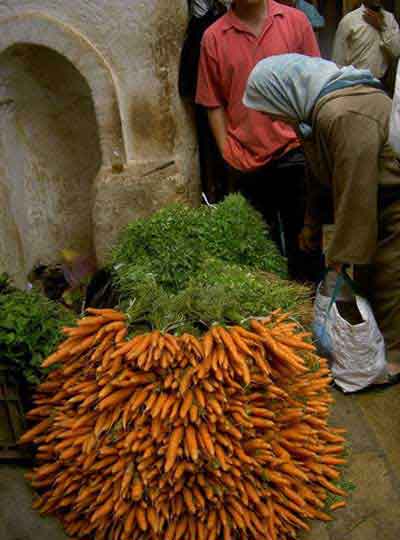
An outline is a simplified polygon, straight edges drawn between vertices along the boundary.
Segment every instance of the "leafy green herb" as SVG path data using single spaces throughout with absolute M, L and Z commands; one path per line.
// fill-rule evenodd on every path
M 260 216 L 241 195 L 231 195 L 215 207 L 188 208 L 181 205 L 174 205 L 164 209 L 147 219 L 139 220 L 129 225 L 122 235 L 113 253 L 112 261 L 114 282 L 121 294 L 122 305 L 134 326 L 146 324 L 151 328 L 179 332 L 201 333 L 213 324 L 243 323 L 250 317 L 266 315 L 278 307 L 292 311 L 301 318 L 305 311 L 310 312 L 310 289 L 286 280 L 286 261 L 279 253 Z
M 116 270 L 122 290 L 129 293 L 130 276 L 135 276 L 137 271 L 152 275 L 161 286 L 172 292 L 177 292 L 186 286 L 193 273 L 199 270 L 207 258 L 217 258 L 225 262 L 247 266 L 254 269 L 272 272 L 283 277 L 287 275 L 286 262 L 271 239 L 261 217 L 246 201 L 241 195 L 231 195 L 215 208 L 203 206 L 195 209 L 176 204 L 163 209 L 147 219 L 140 219 L 130 224 L 122 234 L 118 243 L 113 252 L 112 263 Z
M 60 331 L 61 327 L 67 324 L 72 324 L 74 316 L 56 303 L 47 299 L 37 291 L 26 292 L 13 290 L 14 291 L 0 293 L 0 363 L 11 368 L 29 382 L 35 384 L 39 382 L 44 373 L 41 367 L 42 360 L 52 353 L 62 337 Z
M 174 330 L 178 333 L 187 332 L 201 333 L 213 324 L 246 324 L 246 320 L 255 316 L 264 316 L 279 307 L 292 311 L 300 318 L 308 316 L 310 307 L 309 299 L 310 293 L 309 289 L 296 283 L 283 280 L 276 276 L 251 270 L 245 267 L 226 263 L 217 259 L 208 259 L 196 274 L 190 278 L 186 287 L 177 293 L 170 292 L 160 286 L 152 274 L 139 275 L 136 271 L 130 287 L 130 295 L 126 297 L 122 305 L 133 324 L 148 323 L 150 328 Z
M 6 273 L 2 273 L 1 275 L 0 273 L 0 294 L 6 294 L 11 292 L 15 290 L 12 286 L 9 277 Z

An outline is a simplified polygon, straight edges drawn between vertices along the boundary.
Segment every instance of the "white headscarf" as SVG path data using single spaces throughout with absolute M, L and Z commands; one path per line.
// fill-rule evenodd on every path
M 316 57 L 310 57 L 298 54 L 285 54 L 270 57 L 260 61 L 252 71 L 248 80 L 243 102 L 248 107 L 261 112 L 279 115 L 295 121 L 299 126 L 302 134 L 305 138 L 311 134 L 311 115 L 317 100 L 324 95 L 336 90 L 361 84 L 381 88 L 379 80 L 374 78 L 369 70 L 359 70 L 349 65 L 339 69 L 335 63 Z

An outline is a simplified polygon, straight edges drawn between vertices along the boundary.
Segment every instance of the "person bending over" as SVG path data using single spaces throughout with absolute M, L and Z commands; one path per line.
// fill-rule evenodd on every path
M 296 54 L 288 54 L 261 60 L 251 73 L 244 97 L 244 104 L 253 110 L 265 113 L 271 118 L 283 120 L 293 126 L 301 138 L 314 173 L 309 192 L 306 223 L 313 225 L 334 222 L 335 230 L 326 252 L 327 264 L 339 272 L 345 264 L 355 265 L 355 269 L 369 270 L 367 294 L 386 342 L 390 382 L 399 382 L 400 376 L 400 165 L 388 141 L 389 122 L 391 111 L 391 100 L 368 70 L 359 70 L 351 66 L 340 68 L 333 62 Z M 326 194 L 330 195 L 331 208 L 326 208 Z

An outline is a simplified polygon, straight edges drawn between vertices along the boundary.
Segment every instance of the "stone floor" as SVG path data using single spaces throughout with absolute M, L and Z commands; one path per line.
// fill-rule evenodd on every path
M 400 386 L 380 391 L 370 391 L 357 395 L 345 396 L 335 391 L 337 401 L 333 411 L 333 424 L 348 427 L 351 446 L 351 455 L 346 479 L 355 485 L 356 489 L 349 499 L 347 508 L 336 511 L 334 521 L 328 524 L 314 523 L 311 533 L 301 536 L 302 540 L 400 540 Z M 0 466 L 0 540 L 67 540 L 56 520 L 48 518 L 41 518 L 31 510 L 32 494 L 23 477 L 24 469 L 16 467 Z
M 301 540 L 400 540 L 400 386 L 386 389 L 345 396 L 339 392 L 335 392 L 336 402 L 332 416 L 332 422 L 338 426 L 344 426 L 349 430 L 348 437 L 352 447 L 345 479 L 357 487 L 348 500 L 348 506 L 334 513 L 336 519 L 327 525 L 320 523 L 314 525 L 310 534 L 303 535 Z

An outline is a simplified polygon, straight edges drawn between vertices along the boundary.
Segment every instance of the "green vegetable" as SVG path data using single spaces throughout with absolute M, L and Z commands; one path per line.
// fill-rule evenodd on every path
M 286 259 L 281 256 L 275 244 L 270 238 L 260 214 L 251 207 L 241 195 L 236 194 L 229 196 L 215 208 L 204 206 L 196 209 L 177 204 L 163 209 L 147 219 L 140 219 L 130 224 L 122 234 L 118 243 L 114 250 L 111 263 L 116 269 L 120 290 L 129 296 L 132 279 L 136 279 L 137 272 L 154 275 L 156 282 L 169 291 L 178 292 L 186 286 L 193 274 L 199 270 L 207 258 L 217 258 L 223 261 L 277 274 L 285 278 L 287 274 Z
M 237 265 L 228 264 L 217 259 L 208 259 L 200 269 L 189 281 L 187 286 L 178 293 L 170 293 L 160 286 L 152 274 L 141 275 L 137 272 L 131 286 L 131 296 L 123 301 L 122 306 L 127 312 L 131 321 L 136 324 L 147 324 L 151 328 L 174 330 L 181 332 L 201 333 L 214 323 L 225 324 L 240 323 L 244 324 L 246 319 L 255 316 L 264 316 L 278 307 L 289 310 L 303 320 L 309 316 L 310 305 L 309 301 L 310 293 L 309 289 L 299 284 L 283 280 L 276 276 L 251 270 Z
M 0 364 L 7 366 L 24 378 L 30 383 L 37 384 L 40 380 L 44 373 L 40 366 L 44 358 L 51 354 L 62 338 L 61 327 L 72 323 L 75 317 L 55 302 L 49 300 L 35 290 L 28 292 L 7 289 L 3 289 L 0 293 Z
M 308 288 L 286 280 L 286 261 L 279 253 L 275 244 L 271 239 L 261 217 L 246 201 L 241 195 L 232 195 L 215 207 L 204 207 L 193 209 L 180 205 L 174 205 L 164 209 L 147 219 L 139 220 L 129 225 L 123 233 L 113 253 L 113 280 L 121 295 L 122 306 L 127 312 L 135 331 L 151 328 L 180 332 L 201 333 L 213 324 L 245 323 L 245 319 L 255 316 L 262 316 L 279 307 L 292 311 L 300 318 L 310 316 L 310 292 Z
M 4 273 L 0 274 L 0 294 L 5 294 L 15 290 L 12 286 L 8 275 Z

